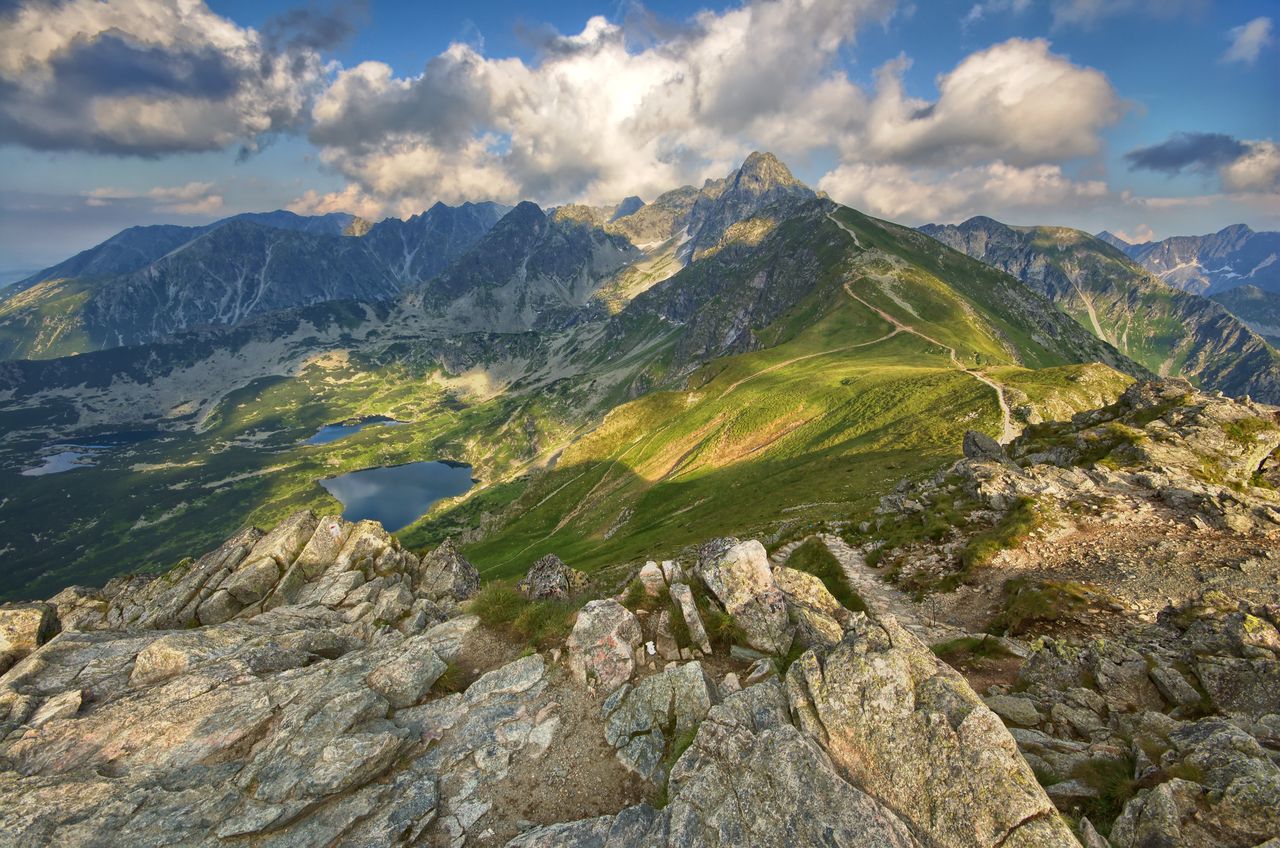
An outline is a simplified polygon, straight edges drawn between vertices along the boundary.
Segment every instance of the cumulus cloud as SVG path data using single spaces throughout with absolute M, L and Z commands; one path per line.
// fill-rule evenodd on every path
M 901 165 L 850 164 L 840 166 L 822 179 L 818 185 L 836 200 L 879 216 L 912 224 L 939 221 L 957 221 L 979 214 L 1015 217 L 1022 213 L 1052 208 L 1060 212 L 1091 207 L 1107 199 L 1109 195 L 1106 184 L 1100 181 L 1071 179 L 1059 166 L 1046 164 L 1021 167 L 998 161 L 986 165 L 965 167 L 957 170 L 913 168 Z
M 212 182 L 193 182 L 177 186 L 159 186 L 143 191 L 106 187 L 95 188 L 85 194 L 85 204 L 92 207 L 108 206 L 124 201 L 151 200 L 152 211 L 185 215 L 208 216 L 223 210 L 224 198 L 214 191 L 216 185 Z
M 0 142 L 18 143 L 31 148 L 145 155 L 218 149 L 234 145 L 255 146 L 263 136 L 297 127 L 325 76 L 321 56 L 311 44 L 317 40 L 315 20 L 281 21 L 270 38 L 211 12 L 202 0 L 28 0 L 0 17 Z
M 907 66 L 905 58 L 884 66 L 878 73 L 877 95 L 870 107 L 865 136 L 856 142 L 878 158 L 905 161 L 988 161 L 997 158 L 1016 165 L 1029 165 L 1092 154 L 1100 149 L 1099 131 L 1120 117 L 1123 105 L 1103 73 L 1078 66 L 1051 51 L 1047 40 L 1015 38 L 966 57 L 954 70 L 938 78 L 939 98 L 933 103 L 906 96 L 901 77 Z
M 1228 135 L 1216 133 L 1178 133 L 1159 144 L 1130 151 L 1124 157 L 1130 168 L 1160 171 L 1173 176 L 1186 171 L 1217 175 L 1225 193 L 1264 193 L 1280 191 L 1280 146 L 1269 140 L 1239 140 Z
M 1231 29 L 1228 34 L 1231 44 L 1221 58 L 1223 62 L 1234 62 L 1252 65 L 1256 62 L 1262 50 L 1273 43 L 1273 21 L 1267 17 L 1258 17 L 1243 25 Z
M 364 191 L 393 205 L 408 199 L 456 201 L 468 197 L 608 200 L 634 193 L 651 194 L 728 169 L 755 146 L 793 156 L 831 145 L 836 137 L 856 130 L 866 116 L 866 96 L 837 66 L 838 55 L 866 22 L 884 19 L 893 6 L 886 0 L 778 0 L 750 3 L 721 13 L 701 12 L 686 26 L 636 32 L 633 25 L 593 17 L 577 35 L 544 37 L 537 62 L 487 57 L 474 46 L 456 43 L 430 61 L 417 77 L 397 77 L 385 63 L 366 62 L 341 72 L 314 107 L 310 138 L 322 148 L 322 159 Z
M 1256 141 L 1248 143 L 1246 152 L 1234 161 L 1222 167 L 1220 174 L 1224 189 L 1231 192 L 1252 193 L 1267 193 L 1280 192 L 1280 146 L 1271 141 Z

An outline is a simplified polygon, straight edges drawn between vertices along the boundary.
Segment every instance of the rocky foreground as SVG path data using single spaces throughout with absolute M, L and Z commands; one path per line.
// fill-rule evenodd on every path
M 377 524 L 298 513 L 269 532 L 250 529 L 161 577 L 119 578 L 102 589 L 69 588 L 47 602 L 0 607 L 0 845 L 918 846 L 918 848 L 1277 848 L 1280 833 L 1280 603 L 1258 583 L 1273 561 L 1265 556 L 1146 615 L 1143 606 L 1116 638 L 1034 638 L 1011 626 L 1006 635 L 959 640 L 975 650 L 990 639 L 1010 674 L 1001 682 L 953 670 L 919 637 L 936 629 L 868 594 L 865 613 L 843 607 L 818 574 L 789 567 L 755 540 L 715 539 L 678 561 L 647 563 L 619 595 L 551 556 L 534 563 L 518 587 L 481 586 L 478 573 L 448 542 L 422 558 L 404 549 Z M 896 516 L 937 513 L 952 490 L 964 490 L 971 509 L 998 515 L 1029 497 L 1059 500 L 1090 494 L 1090 520 L 1143 515 L 1149 529 L 1203 524 L 1243 545 L 1274 538 L 1276 500 L 1266 486 L 1280 439 L 1257 409 L 1158 385 L 1133 389 L 1117 406 L 1069 426 L 1042 426 L 1010 450 L 974 437 L 956 469 L 916 488 L 905 487 L 885 504 Z M 907 548 L 916 570 L 896 566 L 899 578 L 941 578 L 963 539 Z M 567 615 L 565 631 L 536 636 L 495 621 L 497 600 L 515 608 L 501 622 Z M 817 537 L 843 564 L 849 585 L 868 585 L 862 555 L 834 536 Z M 1211 452 L 1216 466 L 1200 477 L 1185 471 Z
M 710 845 L 1063 846 L 1076 843 L 1002 723 L 961 678 L 889 617 L 878 620 L 843 610 L 813 577 L 771 569 L 758 542 L 708 545 L 699 561 L 646 569 L 651 591 L 683 599 L 694 581 L 739 623 L 744 688 L 735 673 L 713 679 L 714 648 L 699 658 L 661 662 L 638 617 L 612 598 L 583 607 L 564 651 L 535 652 L 498 664 L 451 693 L 438 685 L 485 631 L 458 603 L 476 591 L 476 572 L 447 545 L 422 559 L 400 548 L 380 527 L 302 513 L 266 534 L 248 530 L 188 566 L 158 578 L 117 581 L 101 591 L 69 589 L 46 604 L 13 606 L 0 613 L 9 668 L 0 683 L 0 842 L 6 845 L 592 845 Z M 578 787 L 584 811 L 592 793 L 617 799 L 618 806 L 575 821 L 548 820 L 566 802 L 551 790 L 603 761 L 596 784 Z M 562 594 L 572 582 L 551 561 L 525 585 L 534 594 Z M 781 675 L 755 657 L 785 653 L 798 635 L 815 643 Z M 572 762 L 563 754 L 595 747 L 595 762 Z M 676 656 L 703 652 L 686 639 Z M 693 603 L 677 608 L 699 627 Z

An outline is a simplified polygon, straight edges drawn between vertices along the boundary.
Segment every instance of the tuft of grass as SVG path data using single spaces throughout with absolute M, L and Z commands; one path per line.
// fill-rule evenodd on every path
M 455 663 L 451 662 L 446 665 L 445 670 L 432 686 L 433 691 L 443 694 L 450 694 L 463 691 L 466 685 L 466 675 L 462 668 Z
M 470 602 L 470 611 L 478 616 L 483 624 L 491 629 L 503 630 L 537 648 L 544 648 L 566 638 L 572 628 L 579 604 L 572 601 L 548 600 L 529 600 L 509 584 L 492 583 L 484 585 Z
M 488 583 L 483 586 L 470 601 L 470 611 L 479 617 L 482 624 L 491 629 L 498 629 L 511 624 L 530 602 L 511 585 L 500 583 Z
M 787 562 L 787 566 L 818 577 L 829 592 L 844 607 L 852 611 L 866 612 L 867 607 L 864 601 L 851 586 L 838 560 L 821 540 L 815 537 L 811 537 L 793 551 Z
M 641 610 L 653 610 L 657 608 L 659 602 L 659 598 L 648 593 L 640 580 L 636 578 L 629 583 L 624 593 L 622 605 L 633 612 Z
M 1045 524 L 1047 519 L 1044 510 L 1034 498 L 1024 497 L 1018 500 L 993 527 L 973 535 L 960 553 L 961 568 L 966 574 L 986 565 L 1001 551 L 1015 547 L 1023 542 L 1034 532 Z
M 995 659 L 1013 656 L 997 639 L 985 636 L 970 636 L 955 638 L 932 646 L 931 650 L 937 657 L 950 664 L 965 660 Z
M 1275 429 L 1275 425 L 1259 417 L 1247 417 L 1242 419 L 1228 422 L 1223 424 L 1223 430 L 1229 439 L 1245 448 L 1252 447 L 1260 433 Z
M 802 656 L 808 649 L 797 641 L 793 641 L 786 654 L 773 657 L 773 663 L 780 678 L 785 678 L 787 672 L 792 664 Z
M 1084 802 L 1083 812 L 1103 834 L 1109 835 L 1112 826 L 1129 799 L 1133 797 L 1140 786 L 1134 778 L 1135 763 L 1131 756 L 1120 759 L 1092 759 L 1079 765 L 1073 770 L 1072 775 L 1098 792 L 1098 797 Z
M 1033 580 L 1020 576 L 1006 581 L 1003 587 L 1003 609 L 991 623 L 990 632 L 998 634 L 1021 634 L 1032 624 L 1058 620 L 1072 613 L 1088 607 L 1092 602 L 1103 598 L 1096 590 L 1084 584 L 1071 581 Z

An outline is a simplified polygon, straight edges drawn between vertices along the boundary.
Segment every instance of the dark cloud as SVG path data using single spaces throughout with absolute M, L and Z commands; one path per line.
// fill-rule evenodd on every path
M 1226 134 L 1215 133 L 1183 132 L 1175 134 L 1160 144 L 1133 150 L 1125 154 L 1124 158 L 1131 170 L 1149 170 L 1174 175 L 1186 170 L 1207 170 L 1231 163 L 1247 152 L 1248 145 Z
M 107 33 L 90 40 L 79 40 L 66 52 L 54 58 L 50 64 L 57 83 L 66 96 L 90 97 L 103 95 L 112 96 L 139 94 L 155 95 L 174 94 L 211 99 L 221 99 L 231 95 L 241 84 L 242 71 L 232 64 L 224 54 L 211 48 L 176 50 L 136 45 L 119 34 Z
M 268 20 L 261 29 L 269 53 L 283 52 L 292 49 L 329 50 L 343 43 L 368 19 L 368 9 L 366 0 L 358 0 L 338 7 L 326 8 L 311 6 L 289 10 Z

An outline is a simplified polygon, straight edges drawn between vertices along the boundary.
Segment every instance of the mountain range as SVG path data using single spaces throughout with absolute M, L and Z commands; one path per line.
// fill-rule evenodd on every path
M 1280 232 L 1256 232 L 1244 224 L 1235 224 L 1212 234 L 1200 236 L 1177 236 L 1158 241 L 1132 244 L 1104 230 L 1097 237 L 1122 251 L 1140 265 L 1158 276 L 1171 286 L 1197 294 L 1216 294 L 1241 285 L 1252 285 L 1265 290 L 1280 292 Z
M 1280 401 L 1280 353 L 1223 306 L 1192 293 L 1173 288 L 1107 242 L 1077 230 L 1057 227 L 1012 227 L 982 216 L 954 226 L 927 225 L 921 230 L 959 250 L 1014 275 L 1050 299 L 1060 309 L 1132 359 L 1161 376 L 1183 376 L 1201 385 L 1235 395 L 1249 395 L 1271 402 Z

